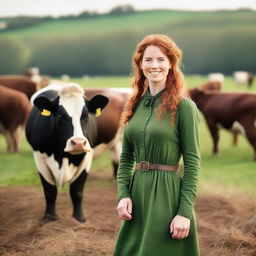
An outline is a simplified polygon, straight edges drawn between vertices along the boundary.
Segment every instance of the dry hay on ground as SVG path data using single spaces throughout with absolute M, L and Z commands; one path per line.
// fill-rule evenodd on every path
M 68 192 L 63 192 L 59 194 L 57 201 L 57 209 L 60 219 L 55 222 L 43 224 L 39 221 L 43 214 L 44 204 L 43 193 L 41 189 L 34 187 L 13 187 L 0 189 L 0 255 L 9 256 L 87 256 L 113 255 L 113 251 L 119 223 L 116 213 L 116 195 L 115 182 L 102 183 L 100 187 L 93 184 L 98 180 L 103 179 L 101 175 L 92 173 L 86 187 L 84 205 L 87 222 L 82 224 L 71 218 L 72 208 Z M 256 256 L 256 206 L 254 202 L 243 196 L 227 199 L 221 196 L 203 195 L 199 195 L 197 202 L 196 209 L 202 256 Z M 108 179 L 112 179 L 104 175 L 104 180 Z

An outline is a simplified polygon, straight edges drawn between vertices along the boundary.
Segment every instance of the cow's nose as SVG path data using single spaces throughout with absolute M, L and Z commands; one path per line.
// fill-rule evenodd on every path
M 79 154 L 88 152 L 92 149 L 91 148 L 89 141 L 88 142 L 87 138 L 79 137 L 75 137 L 71 138 L 67 141 L 66 146 L 64 150 L 64 151 L 69 153 L 72 154 Z
M 71 144 L 73 148 L 83 148 L 86 144 L 86 139 L 82 138 L 74 138 L 71 140 Z

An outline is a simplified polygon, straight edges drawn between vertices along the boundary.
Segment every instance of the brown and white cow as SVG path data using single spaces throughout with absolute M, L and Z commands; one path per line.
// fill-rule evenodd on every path
M 29 101 L 24 93 L 11 89 L 5 87 L 0 85 L 0 133 L 3 133 L 6 139 L 7 145 L 7 152 L 18 152 L 20 148 L 21 135 L 22 131 L 22 126 L 24 126 L 31 108 Z
M 230 130 L 239 128 L 246 137 L 252 146 L 254 150 L 254 160 L 256 160 L 256 95 L 252 94 L 244 93 L 208 93 L 196 88 L 190 90 L 190 95 L 192 99 L 196 104 L 204 116 L 211 134 L 213 141 L 213 152 L 214 154 L 218 153 L 219 130 L 220 126 L 226 129 Z
M 16 90 L 25 93 L 27 96 L 29 100 L 33 94 L 37 91 L 37 88 L 36 83 L 35 83 L 25 76 L 0 76 L 0 84 L 11 89 L 15 89 Z

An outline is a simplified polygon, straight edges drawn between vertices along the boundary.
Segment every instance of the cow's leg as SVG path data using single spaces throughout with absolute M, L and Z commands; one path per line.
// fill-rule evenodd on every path
M 212 120 L 207 120 L 207 123 L 213 140 L 213 154 L 217 154 L 218 152 L 218 146 L 219 136 L 219 132 L 216 122 Z
M 73 217 L 77 220 L 81 222 L 85 222 L 86 220 L 85 216 L 84 216 L 82 207 L 83 191 L 84 185 L 88 174 L 85 169 L 80 175 L 70 186 L 70 195 L 72 200 L 73 206 Z
M 20 147 L 22 138 L 22 135 L 23 131 L 21 126 L 20 126 L 15 130 L 13 138 L 14 142 L 14 148 L 15 152 L 19 152 L 20 151 Z
M 54 221 L 58 219 L 58 217 L 56 213 L 55 206 L 57 194 L 57 190 L 56 186 L 52 185 L 46 181 L 42 175 L 40 174 L 39 173 L 44 190 L 44 192 L 46 203 L 46 207 L 45 214 L 43 218 L 43 220 L 47 222 L 50 221 Z
M 232 131 L 233 137 L 233 145 L 236 146 L 237 146 L 238 140 L 238 136 L 240 132 L 238 131 Z
M 12 136 L 14 136 L 11 134 L 13 133 L 8 131 L 5 133 L 6 145 L 7 145 L 6 150 L 8 153 L 13 153 L 14 151 L 14 144 Z
M 112 160 L 113 172 L 113 176 L 116 177 L 117 177 L 117 173 L 119 164 L 119 162 L 117 162 L 114 160 Z
M 246 130 L 246 136 L 249 142 L 252 146 L 254 150 L 254 159 L 256 162 L 256 129 L 253 127 L 249 128 L 249 126 Z
M 113 153 L 112 158 L 112 164 L 114 171 L 113 173 L 114 175 L 115 178 L 117 176 L 117 172 L 119 164 L 120 157 L 121 153 L 122 141 L 120 140 L 118 140 L 111 149 Z

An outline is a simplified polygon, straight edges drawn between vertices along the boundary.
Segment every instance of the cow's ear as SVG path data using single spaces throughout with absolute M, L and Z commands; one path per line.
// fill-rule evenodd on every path
M 94 113 L 96 113 L 96 109 L 100 108 L 101 109 L 102 109 L 108 104 L 109 100 L 106 96 L 101 95 L 97 95 L 92 98 L 92 99 L 88 101 L 87 105 L 89 112 Z
M 39 94 L 39 96 L 35 98 L 33 102 L 34 104 L 40 111 L 47 110 L 51 112 L 56 112 L 56 110 L 58 103 L 58 96 L 53 98 L 45 97 L 44 95 L 40 96 Z

